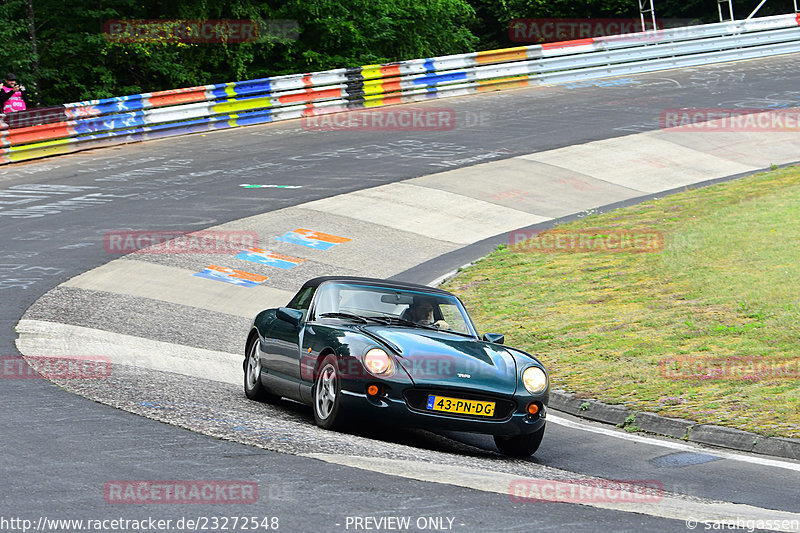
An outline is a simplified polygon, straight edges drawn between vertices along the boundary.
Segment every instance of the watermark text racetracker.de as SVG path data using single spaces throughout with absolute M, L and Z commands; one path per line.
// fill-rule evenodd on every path
M 659 480 L 609 480 L 603 479 L 585 480 L 519 479 L 511 482 L 508 491 L 511 501 L 517 503 L 556 502 L 586 504 L 599 503 L 660 503 L 664 496 L 663 485 Z
M 392 368 L 392 372 L 406 372 L 412 379 L 429 380 L 453 378 L 470 378 L 472 374 L 479 373 L 486 363 L 477 360 L 473 361 L 445 354 L 430 354 L 423 358 L 405 358 L 398 364 L 400 368 Z M 337 361 L 337 369 L 342 378 L 349 381 L 363 380 L 374 381 L 375 377 L 366 367 L 362 359 L 350 356 L 342 358 Z M 311 381 L 315 379 L 318 366 L 318 355 L 306 353 L 301 356 L 300 363 L 300 374 L 306 380 Z
M 732 356 L 720 357 L 698 356 L 676 356 L 662 359 L 659 363 L 659 367 L 662 377 L 670 380 L 703 381 L 730 381 L 757 382 L 771 380 L 790 380 L 794 381 L 800 378 L 800 358 L 787 359 L 747 356 Z
M 301 117 L 301 127 L 306 130 L 313 131 L 334 131 L 339 130 L 362 131 L 448 131 L 456 128 L 456 114 L 453 108 L 421 108 L 403 107 L 405 108 L 355 110 L 344 112 L 329 113 L 318 115 Z
M 550 253 L 578 253 L 595 252 L 618 253 L 622 252 L 633 253 L 660 252 L 664 247 L 664 236 L 662 232 L 653 230 L 611 230 L 600 228 L 586 228 L 588 229 L 565 230 L 556 229 L 539 232 L 532 230 L 517 230 L 509 233 L 508 247 L 511 251 Z
M 522 18 L 510 20 L 508 30 L 508 36 L 511 41 L 522 43 L 546 43 L 618 36 L 626 36 L 632 41 L 658 41 L 662 36 L 665 29 L 669 29 L 672 37 L 679 33 L 691 34 L 691 26 L 698 24 L 700 20 L 684 18 L 656 19 L 654 29 L 651 20 L 645 19 L 646 28 L 642 28 L 642 20 L 638 18 Z M 618 42 L 626 38 L 614 38 Z
M 222 254 L 237 253 L 243 249 L 258 247 L 258 235 L 255 231 L 237 230 L 215 230 L 193 231 L 167 230 L 144 230 L 138 231 L 124 230 L 108 231 L 104 236 L 104 248 L 107 253 L 114 254 L 126 254 L 135 252 L 146 254 Z
M 138 480 L 134 481 L 126 480 L 105 482 L 104 489 L 104 498 L 107 503 L 116 504 L 255 504 L 259 500 L 258 486 L 255 482 L 247 481 L 213 480 Z
M 739 109 L 704 108 L 684 108 L 682 109 L 664 109 L 660 115 L 660 127 L 667 130 L 678 131 L 719 132 L 795 132 L 800 131 L 800 108 L 774 109 L 743 108 Z
M 5 355 L 0 358 L 0 376 L 4 379 L 46 379 L 53 380 L 102 379 L 110 377 L 112 369 L 111 358 L 103 356 L 28 356 L 24 357 L 9 355 Z
M 262 20 L 240 19 L 193 19 L 189 20 L 167 19 L 114 19 L 105 21 L 103 31 L 106 40 L 113 43 L 182 43 L 189 44 L 212 43 L 246 43 L 295 40 L 299 39 L 299 23 L 295 20 L 284 19 Z
M 640 18 L 530 18 L 524 19 L 514 19 L 509 22 L 508 35 L 513 42 L 528 43 L 552 42 L 633 33 L 642 30 Z M 659 28 L 664 26 L 660 21 L 656 23 Z
M 166 519 L 149 516 L 135 519 L 125 518 L 78 519 L 72 518 L 56 518 L 41 516 L 36 519 L 0 516 L 0 531 L 7 533 L 19 531 L 25 533 L 29 531 L 54 532 L 94 531 L 108 533 L 117 531 L 126 533 L 131 531 L 148 532 L 201 531 L 280 531 L 281 522 L 278 516 L 253 516 L 245 515 L 223 516 L 200 516 L 172 518 Z

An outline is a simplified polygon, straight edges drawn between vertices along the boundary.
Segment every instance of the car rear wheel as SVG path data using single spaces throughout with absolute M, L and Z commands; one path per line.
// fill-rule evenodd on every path
M 328 355 L 321 363 L 313 386 L 313 408 L 316 424 L 325 429 L 341 429 L 343 425 L 341 406 L 341 382 L 337 367 L 337 358 L 333 355 Z
M 503 454 L 508 456 L 522 458 L 527 457 L 535 453 L 539 447 L 545 431 L 544 425 L 541 429 L 531 434 L 511 437 L 494 436 L 495 443 L 499 451 Z
M 258 347 L 259 343 L 258 338 L 254 338 L 248 347 L 247 358 L 245 361 L 244 376 L 244 388 L 245 394 L 248 399 L 265 402 L 272 402 L 277 401 L 280 397 L 269 393 L 261 380 L 261 369 L 260 352 Z

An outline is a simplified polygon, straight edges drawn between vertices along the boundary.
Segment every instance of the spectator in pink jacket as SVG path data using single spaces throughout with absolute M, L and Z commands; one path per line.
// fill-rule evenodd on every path
M 25 93 L 25 87 L 18 84 L 16 80 L 16 76 L 12 73 L 8 73 L 4 80 L 0 92 L 0 104 L 2 107 L 2 114 L 26 110 L 28 105 Z

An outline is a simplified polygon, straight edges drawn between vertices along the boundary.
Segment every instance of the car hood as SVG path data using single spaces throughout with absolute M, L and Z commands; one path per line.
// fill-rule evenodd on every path
M 517 383 L 517 372 L 515 358 L 502 346 L 455 334 L 422 328 L 371 326 L 363 326 L 362 329 L 399 352 L 398 362 L 406 371 L 417 386 L 455 388 L 508 395 L 515 393 Z

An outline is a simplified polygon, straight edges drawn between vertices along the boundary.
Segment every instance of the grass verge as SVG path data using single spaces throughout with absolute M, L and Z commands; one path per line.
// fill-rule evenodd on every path
M 689 191 L 560 226 L 549 241 L 541 235 L 518 246 L 502 247 L 448 281 L 444 287 L 463 298 L 480 330 L 505 333 L 506 343 L 538 355 L 548 368 L 553 386 L 628 408 L 737 428 L 768 436 L 800 437 L 800 167 L 789 167 L 706 188 Z M 618 251 L 619 231 L 632 235 L 663 236 L 663 247 L 647 252 Z

